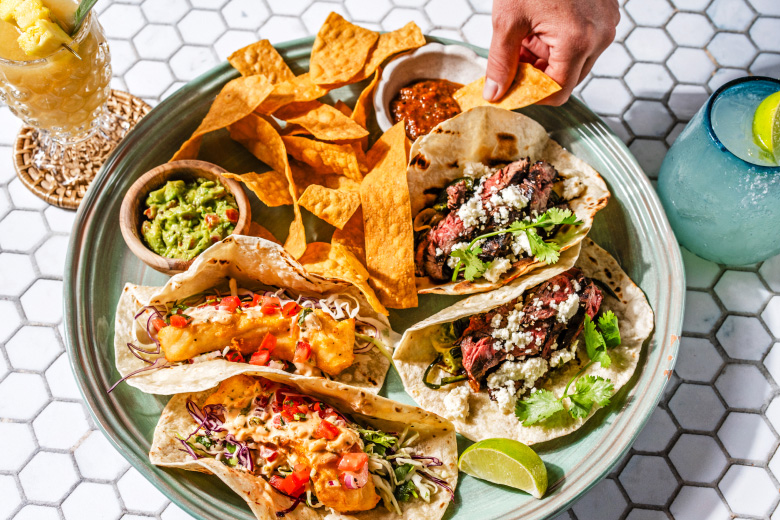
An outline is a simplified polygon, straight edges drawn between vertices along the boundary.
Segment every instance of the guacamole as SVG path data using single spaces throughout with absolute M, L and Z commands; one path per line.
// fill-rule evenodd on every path
M 150 193 L 147 198 L 144 214 L 147 218 L 142 225 L 143 238 L 152 251 L 164 257 L 187 260 L 192 259 L 211 245 L 221 240 L 233 232 L 239 216 L 235 199 L 223 185 L 207 179 L 199 178 L 189 182 L 179 180 L 169 181 L 161 188 Z

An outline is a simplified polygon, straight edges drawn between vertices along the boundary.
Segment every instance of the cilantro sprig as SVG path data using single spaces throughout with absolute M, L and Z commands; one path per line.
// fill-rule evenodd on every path
M 598 331 L 595 323 L 586 314 L 583 334 L 587 353 L 590 360 L 567 384 L 561 397 L 556 397 L 550 390 L 540 389 L 516 403 L 515 416 L 526 426 L 542 422 L 561 412 L 566 411 L 575 419 L 586 417 L 592 409 L 594 404 L 600 407 L 607 406 L 614 391 L 612 382 L 599 376 L 582 375 L 593 363 L 600 363 L 603 368 L 609 367 L 612 361 L 607 351 L 619 345 L 621 341 L 617 318 L 612 311 L 607 311 L 598 318 Z M 568 409 L 563 403 L 568 399 Z M 568 391 L 574 383 L 572 393 Z
M 579 225 L 583 223 L 569 209 L 561 209 L 552 207 L 533 221 L 515 221 L 508 228 L 491 232 L 478 236 L 471 241 L 467 248 L 451 251 L 450 256 L 459 260 L 453 271 L 452 281 L 456 281 L 461 270 L 464 270 L 464 279 L 471 281 L 482 276 L 491 266 L 493 262 L 484 262 L 479 257 L 483 250 L 475 244 L 480 240 L 503 234 L 510 233 L 516 236 L 522 233 L 526 234 L 532 254 L 536 259 L 547 264 L 558 262 L 560 245 L 555 242 L 546 242 L 535 229 L 565 224 Z

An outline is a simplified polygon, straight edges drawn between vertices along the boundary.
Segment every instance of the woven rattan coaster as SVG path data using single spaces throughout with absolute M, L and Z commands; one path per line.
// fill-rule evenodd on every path
M 14 151 L 14 162 L 17 173 L 23 184 L 37 196 L 50 204 L 69 209 L 76 209 L 86 193 L 87 189 L 112 149 L 104 149 L 91 156 L 89 162 L 80 163 L 78 170 L 79 175 L 75 178 L 63 179 L 48 171 L 40 171 L 33 163 L 33 157 L 39 145 L 37 130 L 25 124 L 18 134 Z M 107 102 L 107 110 L 118 117 L 124 124 L 114 126 L 107 131 L 110 137 L 112 133 L 122 137 L 148 113 L 151 107 L 142 100 L 123 91 L 112 90 Z

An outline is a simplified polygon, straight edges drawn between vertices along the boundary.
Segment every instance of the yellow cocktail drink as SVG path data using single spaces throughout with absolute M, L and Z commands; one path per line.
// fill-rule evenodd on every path
M 44 21 L 34 17 L 40 13 L 16 10 L 16 18 L 8 14 L 9 21 L 0 20 L 0 99 L 8 104 L 12 112 L 32 127 L 49 132 L 54 140 L 64 144 L 81 141 L 91 135 L 110 92 L 109 84 L 111 79 L 110 56 L 104 34 L 94 14 L 89 14 L 76 33 L 70 36 L 77 3 L 72 0 L 44 1 L 34 0 L 32 10 L 44 6 Z M 0 0 L 0 6 L 7 5 L 7 0 Z M 50 20 L 57 21 L 56 26 L 50 25 Z

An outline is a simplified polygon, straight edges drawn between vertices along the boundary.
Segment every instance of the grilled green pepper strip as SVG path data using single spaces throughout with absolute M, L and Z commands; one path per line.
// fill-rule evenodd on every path
M 433 383 L 428 381 L 428 377 L 431 370 L 442 361 L 442 354 L 438 354 L 434 360 L 426 369 L 423 376 L 423 382 L 428 388 L 435 389 L 440 389 L 441 386 L 468 379 L 466 375 L 461 375 L 445 377 L 440 380 L 439 383 Z

